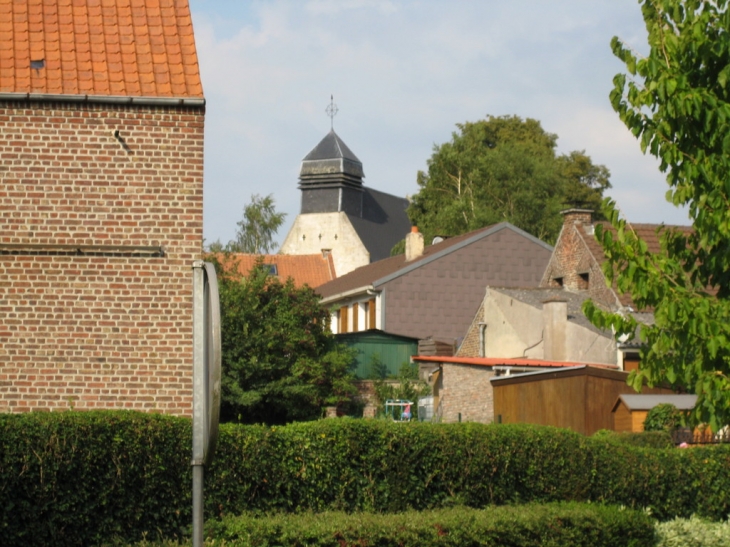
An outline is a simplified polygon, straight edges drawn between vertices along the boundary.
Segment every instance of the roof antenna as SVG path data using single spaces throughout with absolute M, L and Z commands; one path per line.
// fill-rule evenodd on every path
M 333 95 L 331 95 L 331 101 L 330 103 L 327 107 L 325 111 L 330 118 L 331 120 L 331 130 L 333 130 L 333 121 L 334 117 L 338 112 L 338 108 L 336 104 L 334 103 L 333 99 Z

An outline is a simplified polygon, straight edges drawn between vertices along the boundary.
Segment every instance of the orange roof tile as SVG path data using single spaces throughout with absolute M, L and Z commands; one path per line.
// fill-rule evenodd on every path
M 203 98 L 203 93 L 188 0 L 0 0 L 0 92 L 107 95 L 138 97 Z M 31 68 L 30 61 L 42 61 L 44 68 Z
M 336 277 L 333 259 L 331 254 L 325 257 L 321 254 L 301 255 L 259 255 L 238 253 L 216 255 L 226 270 L 235 271 L 244 276 L 248 274 L 258 258 L 263 256 L 264 264 L 277 265 L 277 275 L 283 281 L 291 277 L 298 288 L 306 284 L 314 288 L 332 280 Z

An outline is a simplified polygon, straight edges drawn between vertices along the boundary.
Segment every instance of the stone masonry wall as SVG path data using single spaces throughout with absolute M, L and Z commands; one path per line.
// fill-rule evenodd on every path
M 11 412 L 66 409 L 125 408 L 190 416 L 192 401 L 192 264 L 202 250 L 203 146 L 204 108 L 121 106 L 64 103 L 0 102 L 0 394 L 0 411 Z M 136 248 L 161 245 L 165 255 L 154 257 Z M 77 250 L 60 246 L 114 246 L 118 249 Z
M 492 423 L 494 415 L 493 390 L 489 379 L 495 375 L 490 367 L 467 365 L 458 365 L 443 363 L 441 383 L 439 391 L 439 404 L 441 405 L 443 422 L 457 422 L 461 412 L 461 421 Z

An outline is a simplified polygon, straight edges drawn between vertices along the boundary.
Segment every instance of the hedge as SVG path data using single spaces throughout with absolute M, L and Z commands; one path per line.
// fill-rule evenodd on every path
M 295 511 L 364 511 L 384 513 L 464 505 L 478 508 L 492 505 L 560 501 L 591 501 L 648 509 L 661 520 L 695 514 L 719 521 L 730 513 L 730 447 L 679 449 L 641 448 L 552 428 L 526 425 L 438 424 L 398 424 L 381 420 L 336 419 L 277 427 L 222 425 L 216 459 L 206 474 L 206 518 L 250 512 Z M 175 537 L 187 534 L 190 518 L 190 420 L 137 413 L 108 411 L 0 415 L 0 535 L 3 545 L 93 545 L 117 537 L 132 542 L 145 535 Z
M 465 546 L 556 547 L 652 547 L 656 540 L 654 522 L 646 513 L 604 506 L 571 503 L 555 504 L 493 507 L 485 510 L 479 510 L 462 507 L 423 512 L 412 511 L 395 514 L 354 513 L 280 514 L 261 518 L 249 515 L 227 518 L 210 526 L 207 535 L 228 547 L 332 547 L 374 545 L 381 547 L 461 547 Z

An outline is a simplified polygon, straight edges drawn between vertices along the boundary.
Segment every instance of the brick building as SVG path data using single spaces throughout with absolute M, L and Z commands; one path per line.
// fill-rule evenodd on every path
M 122 408 L 190 415 L 192 399 L 192 264 L 202 250 L 203 149 L 204 101 L 190 15 L 186 0 L 116 0 L 102 3 L 65 0 L 0 0 L 0 287 L 0 412 L 65 409 Z

